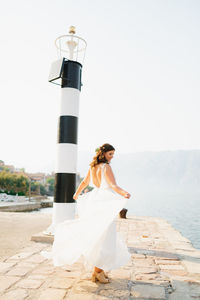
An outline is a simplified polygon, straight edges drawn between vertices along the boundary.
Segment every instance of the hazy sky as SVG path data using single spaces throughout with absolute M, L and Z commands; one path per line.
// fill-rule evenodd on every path
M 154 0 L 126 0 L 122 1 L 112 0 L 53 1 L 49 0 L 14 0 L 1 2 L 0 19 L 1 42 L 0 67 L 0 135 L 1 139 L 0 158 L 8 164 L 13 164 L 17 167 L 25 167 L 26 171 L 53 171 L 56 153 L 58 109 L 61 88 L 48 82 L 50 63 L 58 58 L 54 42 L 59 35 L 67 34 L 70 25 L 76 26 L 77 34 L 85 39 L 88 44 L 82 78 L 83 85 L 80 99 L 78 143 L 78 150 L 94 152 L 95 148 L 106 142 L 112 143 L 118 153 L 126 153 L 149 150 L 154 151 L 184 149 L 200 149 L 199 131 L 200 127 L 200 75 L 200 1 L 196 0 Z

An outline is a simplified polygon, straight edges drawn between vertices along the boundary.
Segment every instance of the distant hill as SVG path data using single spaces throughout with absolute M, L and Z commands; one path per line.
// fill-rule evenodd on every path
M 200 193 L 200 150 L 178 150 L 176 151 L 162 151 L 156 152 L 152 151 L 131 153 L 127 154 L 120 154 L 116 153 L 111 163 L 118 185 L 142 193 L 154 192 L 183 193 Z M 78 152 L 78 170 L 83 178 L 85 175 L 94 154 L 95 153 L 83 152 Z

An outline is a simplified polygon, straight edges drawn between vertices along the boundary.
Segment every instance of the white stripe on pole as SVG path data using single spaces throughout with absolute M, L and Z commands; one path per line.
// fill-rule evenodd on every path
M 57 155 L 55 163 L 55 173 L 76 173 L 77 171 L 77 144 L 63 143 L 57 143 Z
M 59 115 L 61 116 L 66 115 L 70 115 L 78 117 L 79 115 L 79 102 L 80 92 L 78 89 L 74 88 L 70 88 L 66 87 L 67 88 L 61 88 L 60 107 Z
M 54 224 L 57 224 L 68 219 L 74 219 L 74 216 L 76 208 L 76 203 L 58 203 L 54 202 L 53 205 L 53 220 Z
M 53 202 L 53 208 L 52 221 L 51 225 L 47 228 L 48 229 L 42 232 L 45 234 L 49 234 L 54 235 L 55 233 L 56 225 L 66 220 L 73 219 L 75 218 L 75 214 L 77 214 L 77 212 L 76 203 L 59 203 Z

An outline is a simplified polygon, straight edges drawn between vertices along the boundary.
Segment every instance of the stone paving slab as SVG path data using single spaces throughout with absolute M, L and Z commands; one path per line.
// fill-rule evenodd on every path
M 147 300 L 190 300 L 200 299 L 200 250 L 193 248 L 191 242 L 184 237 L 166 221 L 160 218 L 131 216 L 126 219 L 116 218 L 117 229 L 124 237 L 131 255 L 131 259 L 129 263 L 118 269 L 107 272 L 112 282 L 105 284 L 91 281 L 91 272 L 85 272 L 80 260 L 72 265 L 67 265 L 60 267 L 54 267 L 51 261 L 44 258 L 40 253 L 41 250 L 49 250 L 53 246 L 48 242 L 35 242 L 32 247 L 30 246 L 26 248 L 21 252 L 6 258 L 0 264 L 0 300 L 65 300 L 104 300 L 108 299 Z
M 38 232 L 40 233 L 34 234 L 32 235 L 31 240 L 37 242 L 44 242 L 52 244 L 54 239 L 53 236 L 44 234 L 43 232 Z

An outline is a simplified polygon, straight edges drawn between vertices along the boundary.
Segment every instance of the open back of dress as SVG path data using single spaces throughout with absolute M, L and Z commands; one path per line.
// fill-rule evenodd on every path
M 98 168 L 102 169 L 101 170 L 101 182 L 99 187 L 96 186 L 93 181 L 92 173 L 92 169 L 90 167 L 90 183 L 91 181 L 93 185 L 97 188 L 110 188 L 110 186 L 105 177 L 104 171 L 105 173 L 105 167 L 106 163 L 101 163 L 103 164 L 99 164 Z M 97 169 L 96 173 L 96 175 L 98 171 Z M 96 176 L 97 178 L 97 175 Z

